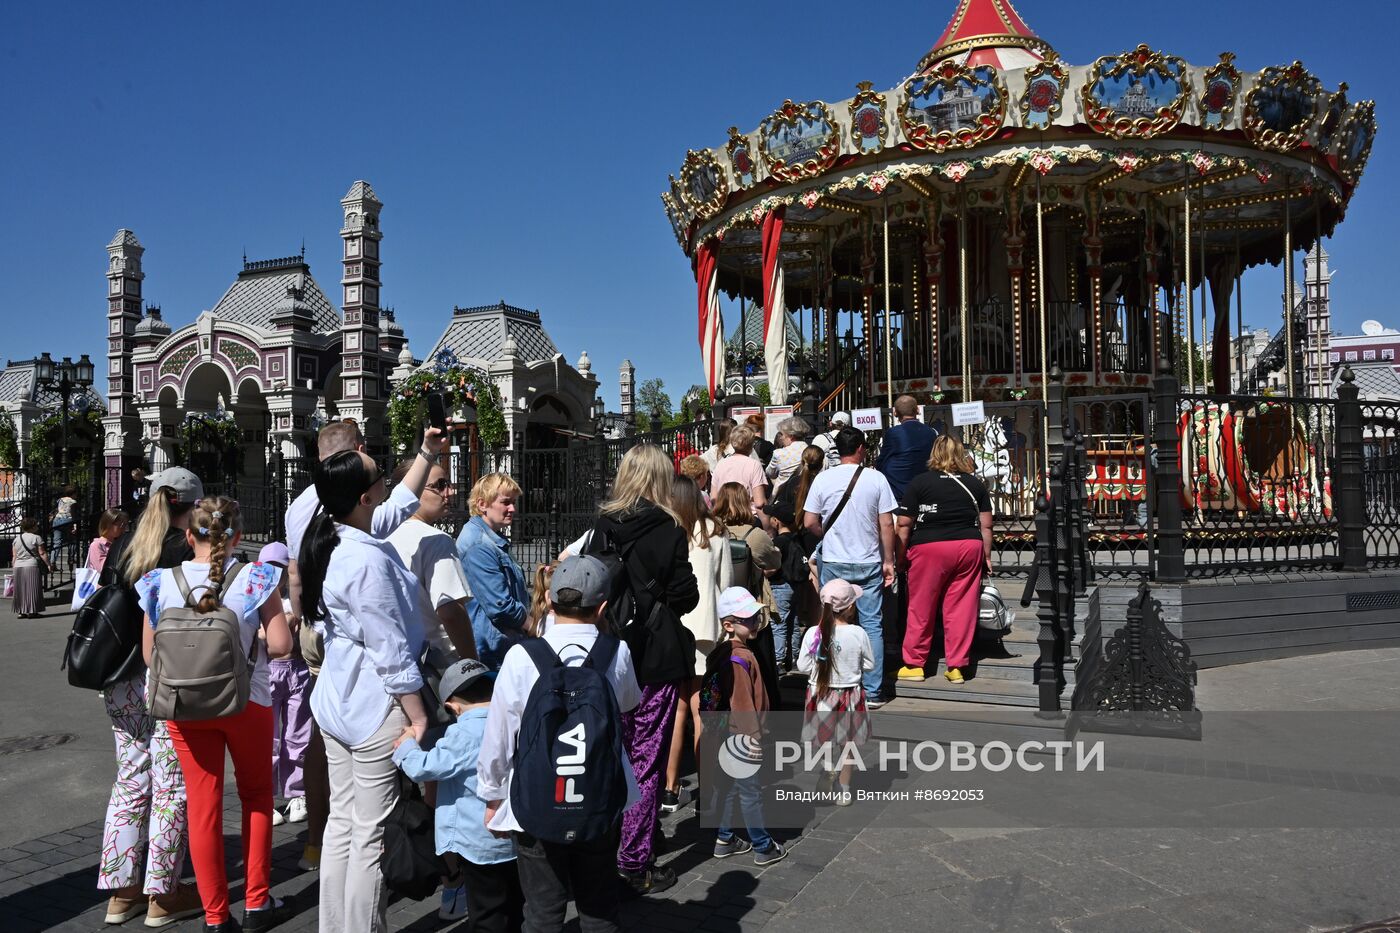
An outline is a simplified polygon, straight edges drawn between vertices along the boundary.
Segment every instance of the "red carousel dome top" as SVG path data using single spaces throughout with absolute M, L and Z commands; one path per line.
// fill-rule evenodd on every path
M 1052 48 L 1029 28 L 1007 0 L 960 0 L 951 20 L 934 46 L 919 62 L 917 73 L 929 73 L 938 64 L 949 58 L 968 66 L 990 65 L 1000 70 L 1028 67 L 1053 54 Z

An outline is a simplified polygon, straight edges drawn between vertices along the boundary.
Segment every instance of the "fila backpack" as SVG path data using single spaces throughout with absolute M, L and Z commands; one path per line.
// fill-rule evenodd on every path
M 617 637 L 600 633 L 583 663 L 567 667 L 543 638 L 531 638 L 520 642 L 540 673 L 522 713 L 510 790 L 512 812 L 524 831 L 542 840 L 565 844 L 602 838 L 615 827 L 625 808 L 627 793 L 624 771 L 620 711 L 607 673 L 620 646 Z

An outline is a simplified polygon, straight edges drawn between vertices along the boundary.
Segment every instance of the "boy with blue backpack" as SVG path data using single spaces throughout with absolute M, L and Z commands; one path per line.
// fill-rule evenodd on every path
M 479 753 L 493 693 L 495 674 L 477 660 L 458 660 L 442 674 L 439 687 L 444 706 L 456 718 L 429 751 L 420 748 L 410 727 L 395 745 L 394 762 L 411 781 L 437 781 L 434 827 L 436 854 L 452 859 L 458 884 L 444 888 L 442 912 L 454 920 L 469 915 L 472 930 L 481 933 L 520 933 L 522 922 L 523 899 L 512 842 L 493 835 L 485 825 L 485 802 L 476 792 Z M 465 901 L 465 914 L 458 908 Z
M 616 932 L 617 881 L 615 865 L 618 827 L 624 810 L 638 798 L 635 777 L 622 746 L 621 714 L 634 708 L 641 697 L 629 648 L 614 635 L 600 631 L 610 582 L 608 566 L 594 556 L 578 556 L 565 559 L 554 572 L 548 592 L 555 623 L 543 636 L 515 644 L 507 651 L 498 674 L 479 755 L 477 793 L 486 803 L 484 821 L 495 836 L 514 839 L 520 883 L 526 894 L 524 918 L 530 931 L 562 931 L 571 891 L 585 933 Z

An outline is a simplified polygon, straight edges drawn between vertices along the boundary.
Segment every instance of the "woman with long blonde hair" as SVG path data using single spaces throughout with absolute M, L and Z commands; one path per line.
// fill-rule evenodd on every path
M 732 584 L 733 571 L 726 530 L 710 513 L 695 482 L 682 475 L 672 480 L 672 506 L 689 541 L 688 559 L 697 580 L 700 598 L 697 607 L 680 618 L 694 642 L 697 672 L 704 670 L 706 656 L 723 637 L 717 610 L 719 595 Z M 681 806 L 679 779 L 682 752 L 688 723 L 693 723 L 697 755 L 701 726 L 698 701 L 700 676 L 693 676 L 682 682 L 661 805 L 662 811 L 673 812 Z
M 695 675 L 694 641 L 680 619 L 699 604 L 698 584 L 688 558 L 690 543 L 671 505 L 673 468 L 670 458 L 656 445 L 638 445 L 624 455 L 607 501 L 603 505 L 584 553 L 615 552 L 624 562 L 635 609 L 633 619 L 611 619 L 619 624 L 634 661 L 641 698 L 636 708 L 623 715 L 623 740 L 637 777 L 641 799 L 624 814 L 618 857 L 618 869 L 635 892 L 646 894 L 670 888 L 676 881 L 673 869 L 655 867 L 654 838 L 659 816 L 659 795 L 668 761 L 681 685 Z
M 186 791 L 183 773 L 166 723 L 150 717 L 146 698 L 147 672 L 143 657 L 135 656 L 129 676 L 103 691 L 104 705 L 112 724 L 118 768 L 106 813 L 99 870 L 98 888 L 110 891 L 105 921 L 116 924 L 146 912 L 148 925 L 160 925 L 202 913 L 202 903 L 195 886 L 180 884 L 187 840 Z M 112 543 L 98 585 L 133 586 L 152 570 L 175 567 L 195 556 L 186 539 L 191 512 L 204 493 L 201 481 L 188 470 L 175 466 L 150 476 L 150 498 L 133 531 Z

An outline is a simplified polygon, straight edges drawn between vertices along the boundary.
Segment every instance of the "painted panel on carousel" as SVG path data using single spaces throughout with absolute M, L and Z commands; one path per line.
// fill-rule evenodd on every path
M 1334 154 L 1333 148 L 1343 125 L 1349 106 L 1346 93 L 1349 87 L 1344 81 L 1336 93 L 1330 95 L 1318 129 L 1317 149 Z
M 840 149 L 836 124 L 827 106 L 818 100 L 798 105 L 788 99 L 780 108 L 762 122 L 760 129 L 760 148 L 769 171 L 778 180 L 787 182 L 818 175 L 834 164 Z
M 1052 50 L 1045 60 L 1025 70 L 1026 88 L 1020 99 L 1019 106 L 1024 126 L 1035 129 L 1047 129 L 1061 112 L 1064 89 L 1069 76 L 1069 70 Z
M 668 176 L 670 187 L 670 197 L 683 226 L 688 226 L 692 218 L 691 213 L 687 208 L 687 202 L 682 192 L 680 184 L 674 176 Z
M 709 150 L 690 150 L 681 169 L 680 187 L 688 205 L 702 218 L 712 217 L 722 207 L 729 192 L 728 181 L 718 162 Z
M 969 148 L 993 136 L 1004 124 L 1007 104 L 1007 92 L 996 70 L 988 65 L 970 68 L 949 62 L 944 63 L 935 74 L 914 76 L 904 84 L 905 95 L 899 111 L 902 129 L 908 142 L 917 148 L 940 152 L 952 147 Z
M 747 188 L 753 184 L 755 176 L 755 164 L 750 142 L 747 136 L 741 135 L 737 127 L 731 126 L 728 131 L 730 139 L 726 147 L 736 184 L 741 188 Z
M 1338 157 L 1339 169 L 1353 186 L 1357 183 L 1369 157 L 1376 132 L 1376 125 L 1373 101 L 1362 101 L 1356 105 L 1351 118 L 1342 132 Z
M 1297 147 L 1306 137 L 1317 110 L 1321 91 L 1320 81 L 1304 69 L 1301 63 L 1296 61 L 1287 67 L 1268 67 L 1263 70 L 1253 89 L 1246 96 L 1244 118 L 1245 129 L 1255 144 L 1261 147 L 1278 151 L 1288 151 Z
M 663 193 L 661 197 L 675 236 L 682 249 L 686 248 L 686 225 L 682 218 L 679 208 L 674 203 L 672 196 L 668 193 Z
M 1190 92 L 1184 60 L 1149 49 L 1145 44 L 1116 56 L 1101 57 L 1090 67 L 1088 78 L 1081 92 L 1086 120 L 1094 130 L 1114 138 L 1151 138 L 1169 131 L 1181 121 Z
M 849 107 L 852 140 L 857 150 L 863 153 L 874 152 L 883 148 L 888 128 L 886 117 L 886 96 L 873 91 L 872 82 L 862 81 L 857 85 L 858 93 L 850 102 Z
M 1204 71 L 1204 87 L 1199 102 L 1202 124 L 1207 129 L 1217 131 L 1226 128 L 1234 111 L 1241 83 L 1241 74 L 1233 64 L 1234 53 L 1226 52 L 1221 54 L 1219 63 Z

